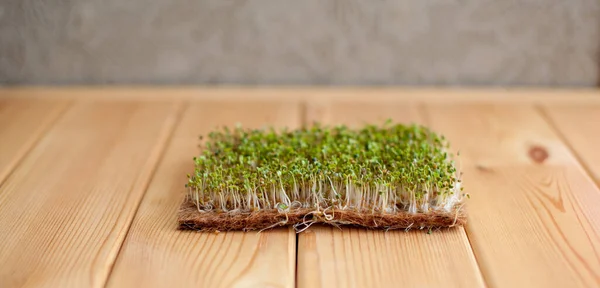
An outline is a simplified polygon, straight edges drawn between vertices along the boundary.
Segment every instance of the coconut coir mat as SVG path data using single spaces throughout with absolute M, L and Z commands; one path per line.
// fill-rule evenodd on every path
M 328 127 L 317 124 L 310 127 L 293 130 L 224 128 L 210 132 L 202 145 L 202 153 L 194 158 L 195 170 L 188 176 L 187 193 L 178 215 L 179 228 L 202 231 L 259 230 L 291 225 L 299 232 L 317 223 L 339 226 L 354 226 L 375 229 L 393 229 L 434 228 L 460 226 L 466 223 L 465 199 L 470 196 L 463 192 L 461 177 L 446 139 L 423 126 L 394 124 L 389 121 L 382 125 L 366 125 L 358 129 L 339 126 Z

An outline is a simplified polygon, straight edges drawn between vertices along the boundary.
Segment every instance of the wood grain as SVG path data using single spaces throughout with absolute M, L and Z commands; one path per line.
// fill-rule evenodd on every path
M 447 136 L 455 149 L 461 148 L 462 167 L 465 188 L 472 196 L 467 208 L 469 212 L 467 231 L 473 248 L 486 280 L 491 287 L 598 287 L 600 282 L 600 212 L 596 207 L 600 200 L 600 193 L 591 180 L 583 171 L 573 156 L 541 116 L 531 106 L 493 105 L 428 105 L 426 111 L 432 127 Z
M 68 106 L 69 101 L 42 100 L 0 99 L 0 184 L 45 132 Z
M 175 121 L 176 106 L 168 103 L 143 104 L 133 103 L 90 102 L 86 101 L 73 106 L 35 147 L 0 187 L 0 287 L 102 287 L 124 238 L 147 183 Z
M 205 134 L 218 125 L 234 125 L 237 121 L 245 127 L 257 127 L 268 125 L 298 127 L 300 118 L 300 109 L 296 103 L 208 101 L 191 105 L 185 113 L 181 124 L 176 131 L 136 216 L 110 279 L 108 287 L 130 287 L 134 286 L 151 287 L 293 287 L 294 283 L 296 236 L 291 229 L 277 229 L 260 233 L 254 232 L 222 232 L 216 235 L 212 234 L 177 230 L 177 213 L 185 192 L 186 174 L 193 170 L 192 157 L 198 154 L 198 136 Z
M 372 231 L 361 229 L 345 229 L 341 231 L 336 228 L 322 227 L 312 227 L 304 233 L 299 234 L 297 274 L 299 287 L 479 287 L 483 287 L 484 283 L 463 228 L 438 230 L 429 235 L 421 230 L 408 232 L 402 231 Z M 328 124 L 344 124 L 355 126 L 368 122 L 373 123 L 381 123 L 389 118 L 402 123 L 424 123 L 425 119 L 421 119 L 418 107 L 412 104 L 397 104 L 356 103 L 343 101 L 335 102 L 322 101 L 307 107 L 307 121 L 319 120 Z
M 512 287 L 600 287 L 600 192 L 578 160 L 600 184 L 600 137 L 595 124 L 600 124 L 600 91 L 505 90 L 371 89 L 280 89 L 130 88 L 93 89 L 85 88 L 0 88 L 0 287 L 129 287 L 133 286 L 268 287 L 277 286 L 328 287 L 483 287 Z M 298 237 L 297 274 L 294 278 L 296 243 L 293 231 L 280 229 L 259 234 L 239 233 L 202 234 L 176 230 L 176 218 L 186 174 L 192 169 L 191 158 L 196 152 L 197 136 L 216 125 L 240 122 L 254 126 L 269 123 L 292 126 L 312 121 L 358 125 L 366 121 L 384 121 L 388 116 L 403 122 L 420 121 L 449 137 L 453 148 L 460 149 L 465 188 L 473 196 L 468 204 L 469 220 L 466 235 L 463 229 L 436 231 L 430 235 L 417 231 L 370 231 L 314 226 Z M 198 100 L 186 109 L 178 123 L 179 107 L 173 100 Z M 543 104 L 542 115 L 530 106 L 533 102 Z M 303 115 L 297 104 L 303 101 L 310 104 Z M 417 101 L 428 103 L 417 107 Z
M 589 171 L 596 181 L 600 186 L 600 132 L 600 114 L 600 104 L 596 105 L 571 105 L 544 105 L 543 111 L 553 125 L 558 129 L 564 140 L 576 153 L 580 161 Z

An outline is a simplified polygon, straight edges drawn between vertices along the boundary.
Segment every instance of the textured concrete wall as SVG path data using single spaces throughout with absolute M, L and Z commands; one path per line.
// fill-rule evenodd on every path
M 2 0 L 0 4 L 0 81 L 7 84 L 102 84 L 111 83 L 174 84 L 378 84 L 442 85 L 597 85 L 600 71 L 600 0 L 433 0 L 429 1 L 337 0 L 237 0 Z

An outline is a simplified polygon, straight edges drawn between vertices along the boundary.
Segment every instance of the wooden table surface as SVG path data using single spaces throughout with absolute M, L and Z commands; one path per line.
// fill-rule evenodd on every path
M 78 88 L 5 88 L 0 91 L 0 287 L 420 287 L 600 287 L 600 91 L 593 90 L 483 89 L 474 90 L 341 88 L 337 89 L 149 88 Z M 218 125 L 241 123 L 248 128 L 270 124 L 295 128 L 312 121 L 356 125 L 368 121 L 382 121 L 388 117 L 397 121 L 423 123 L 448 137 L 454 149 L 460 150 L 465 189 L 471 194 L 467 227 L 434 231 L 380 231 L 314 226 L 300 234 L 285 228 L 262 232 L 226 232 L 210 234 L 176 230 L 176 214 L 183 195 L 186 175 L 193 167 L 192 157 L 197 154 L 198 137 Z

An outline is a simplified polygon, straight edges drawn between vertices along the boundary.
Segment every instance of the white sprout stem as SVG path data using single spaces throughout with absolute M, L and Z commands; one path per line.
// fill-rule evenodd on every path
M 351 182 L 349 178 L 342 180 L 335 180 L 328 176 L 320 175 L 314 175 L 309 182 L 302 182 L 302 186 L 298 186 L 297 182 L 292 183 L 288 191 L 281 178 L 277 184 L 272 184 L 270 189 L 253 188 L 249 185 L 245 185 L 241 191 L 232 187 L 219 192 L 214 190 L 205 192 L 196 187 L 188 187 L 188 194 L 199 210 L 209 211 L 214 207 L 219 207 L 221 211 L 229 212 L 242 211 L 250 211 L 267 208 L 289 211 L 293 209 L 302 209 L 311 208 L 323 213 L 332 209 L 339 210 L 368 211 L 372 213 L 394 213 L 403 212 L 413 214 L 432 210 L 450 213 L 463 202 L 464 195 L 461 191 L 461 183 L 459 179 L 452 185 L 452 189 L 440 190 L 436 184 L 420 184 L 410 188 L 394 183 L 383 183 L 367 184 L 359 186 Z M 207 198 L 212 200 L 207 202 L 203 199 Z

